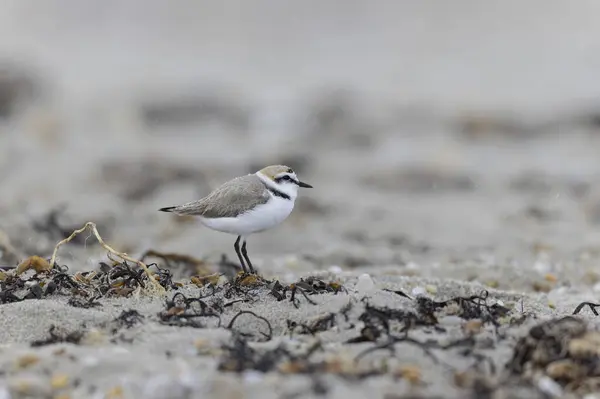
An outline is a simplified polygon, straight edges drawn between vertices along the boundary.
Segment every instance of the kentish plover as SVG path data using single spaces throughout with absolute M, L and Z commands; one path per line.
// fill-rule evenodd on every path
M 222 232 L 237 235 L 234 247 L 244 272 L 255 273 L 254 268 L 247 254 L 246 241 L 249 235 L 269 229 L 283 222 L 293 210 L 299 187 L 312 188 L 309 184 L 299 181 L 294 171 L 285 165 L 270 165 L 255 173 L 235 178 L 218 187 L 207 196 L 199 200 L 172 207 L 161 208 L 160 211 L 183 215 L 198 216 L 201 223 L 211 229 Z M 240 248 L 240 241 L 244 242 Z

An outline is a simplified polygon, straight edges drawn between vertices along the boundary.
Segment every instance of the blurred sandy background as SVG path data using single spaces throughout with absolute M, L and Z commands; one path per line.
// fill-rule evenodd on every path
M 2 264 L 13 264 L 25 254 L 48 255 L 61 233 L 37 229 L 52 210 L 64 206 L 59 223 L 72 228 L 95 220 L 110 244 L 135 254 L 151 248 L 217 259 L 223 252 L 233 258 L 233 238 L 155 211 L 159 208 L 198 198 L 225 180 L 272 163 L 287 163 L 316 188 L 303 191 L 294 215 L 279 228 L 251 238 L 248 249 L 260 269 L 283 273 L 292 268 L 388 269 L 428 275 L 500 280 L 500 288 L 530 288 L 528 284 L 511 278 L 532 272 L 563 274 L 569 282 L 596 283 L 586 274 L 597 259 L 600 217 L 600 133 L 600 32 L 597 21 L 600 4 L 590 1 L 475 2 L 390 2 L 328 1 L 294 3 L 275 1 L 176 2 L 142 1 L 2 1 L 0 17 L 0 227 L 13 249 L 2 251 Z M 75 269 L 93 267 L 104 253 L 90 244 L 89 249 L 71 245 L 60 260 Z

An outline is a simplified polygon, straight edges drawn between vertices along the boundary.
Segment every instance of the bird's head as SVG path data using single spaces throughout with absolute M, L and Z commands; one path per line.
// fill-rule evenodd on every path
M 299 180 L 295 172 L 290 167 L 283 165 L 270 165 L 255 173 L 269 184 L 270 184 L 275 188 L 288 195 L 294 199 L 297 195 L 298 187 L 308 188 L 312 188 L 312 186 Z

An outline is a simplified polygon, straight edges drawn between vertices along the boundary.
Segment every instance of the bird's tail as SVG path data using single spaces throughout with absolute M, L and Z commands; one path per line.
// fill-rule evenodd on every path
M 176 207 L 174 206 L 170 206 L 172 207 L 168 207 L 160 208 L 159 211 L 164 212 L 172 212 Z

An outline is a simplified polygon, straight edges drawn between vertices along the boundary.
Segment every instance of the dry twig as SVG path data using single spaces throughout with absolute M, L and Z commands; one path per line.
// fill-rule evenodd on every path
M 146 264 L 138 260 L 132 258 L 124 253 L 117 251 L 104 242 L 98 231 L 95 223 L 91 222 L 87 222 L 83 227 L 72 232 L 70 236 L 60 241 L 55 247 L 50 261 L 50 265 L 54 265 L 56 260 L 58 249 L 64 244 L 68 243 L 80 234 L 89 229 L 96 238 L 102 247 L 110 253 L 125 261 L 133 262 L 143 269 L 150 281 L 158 292 L 164 293 L 165 289 L 160 285 L 148 268 Z

